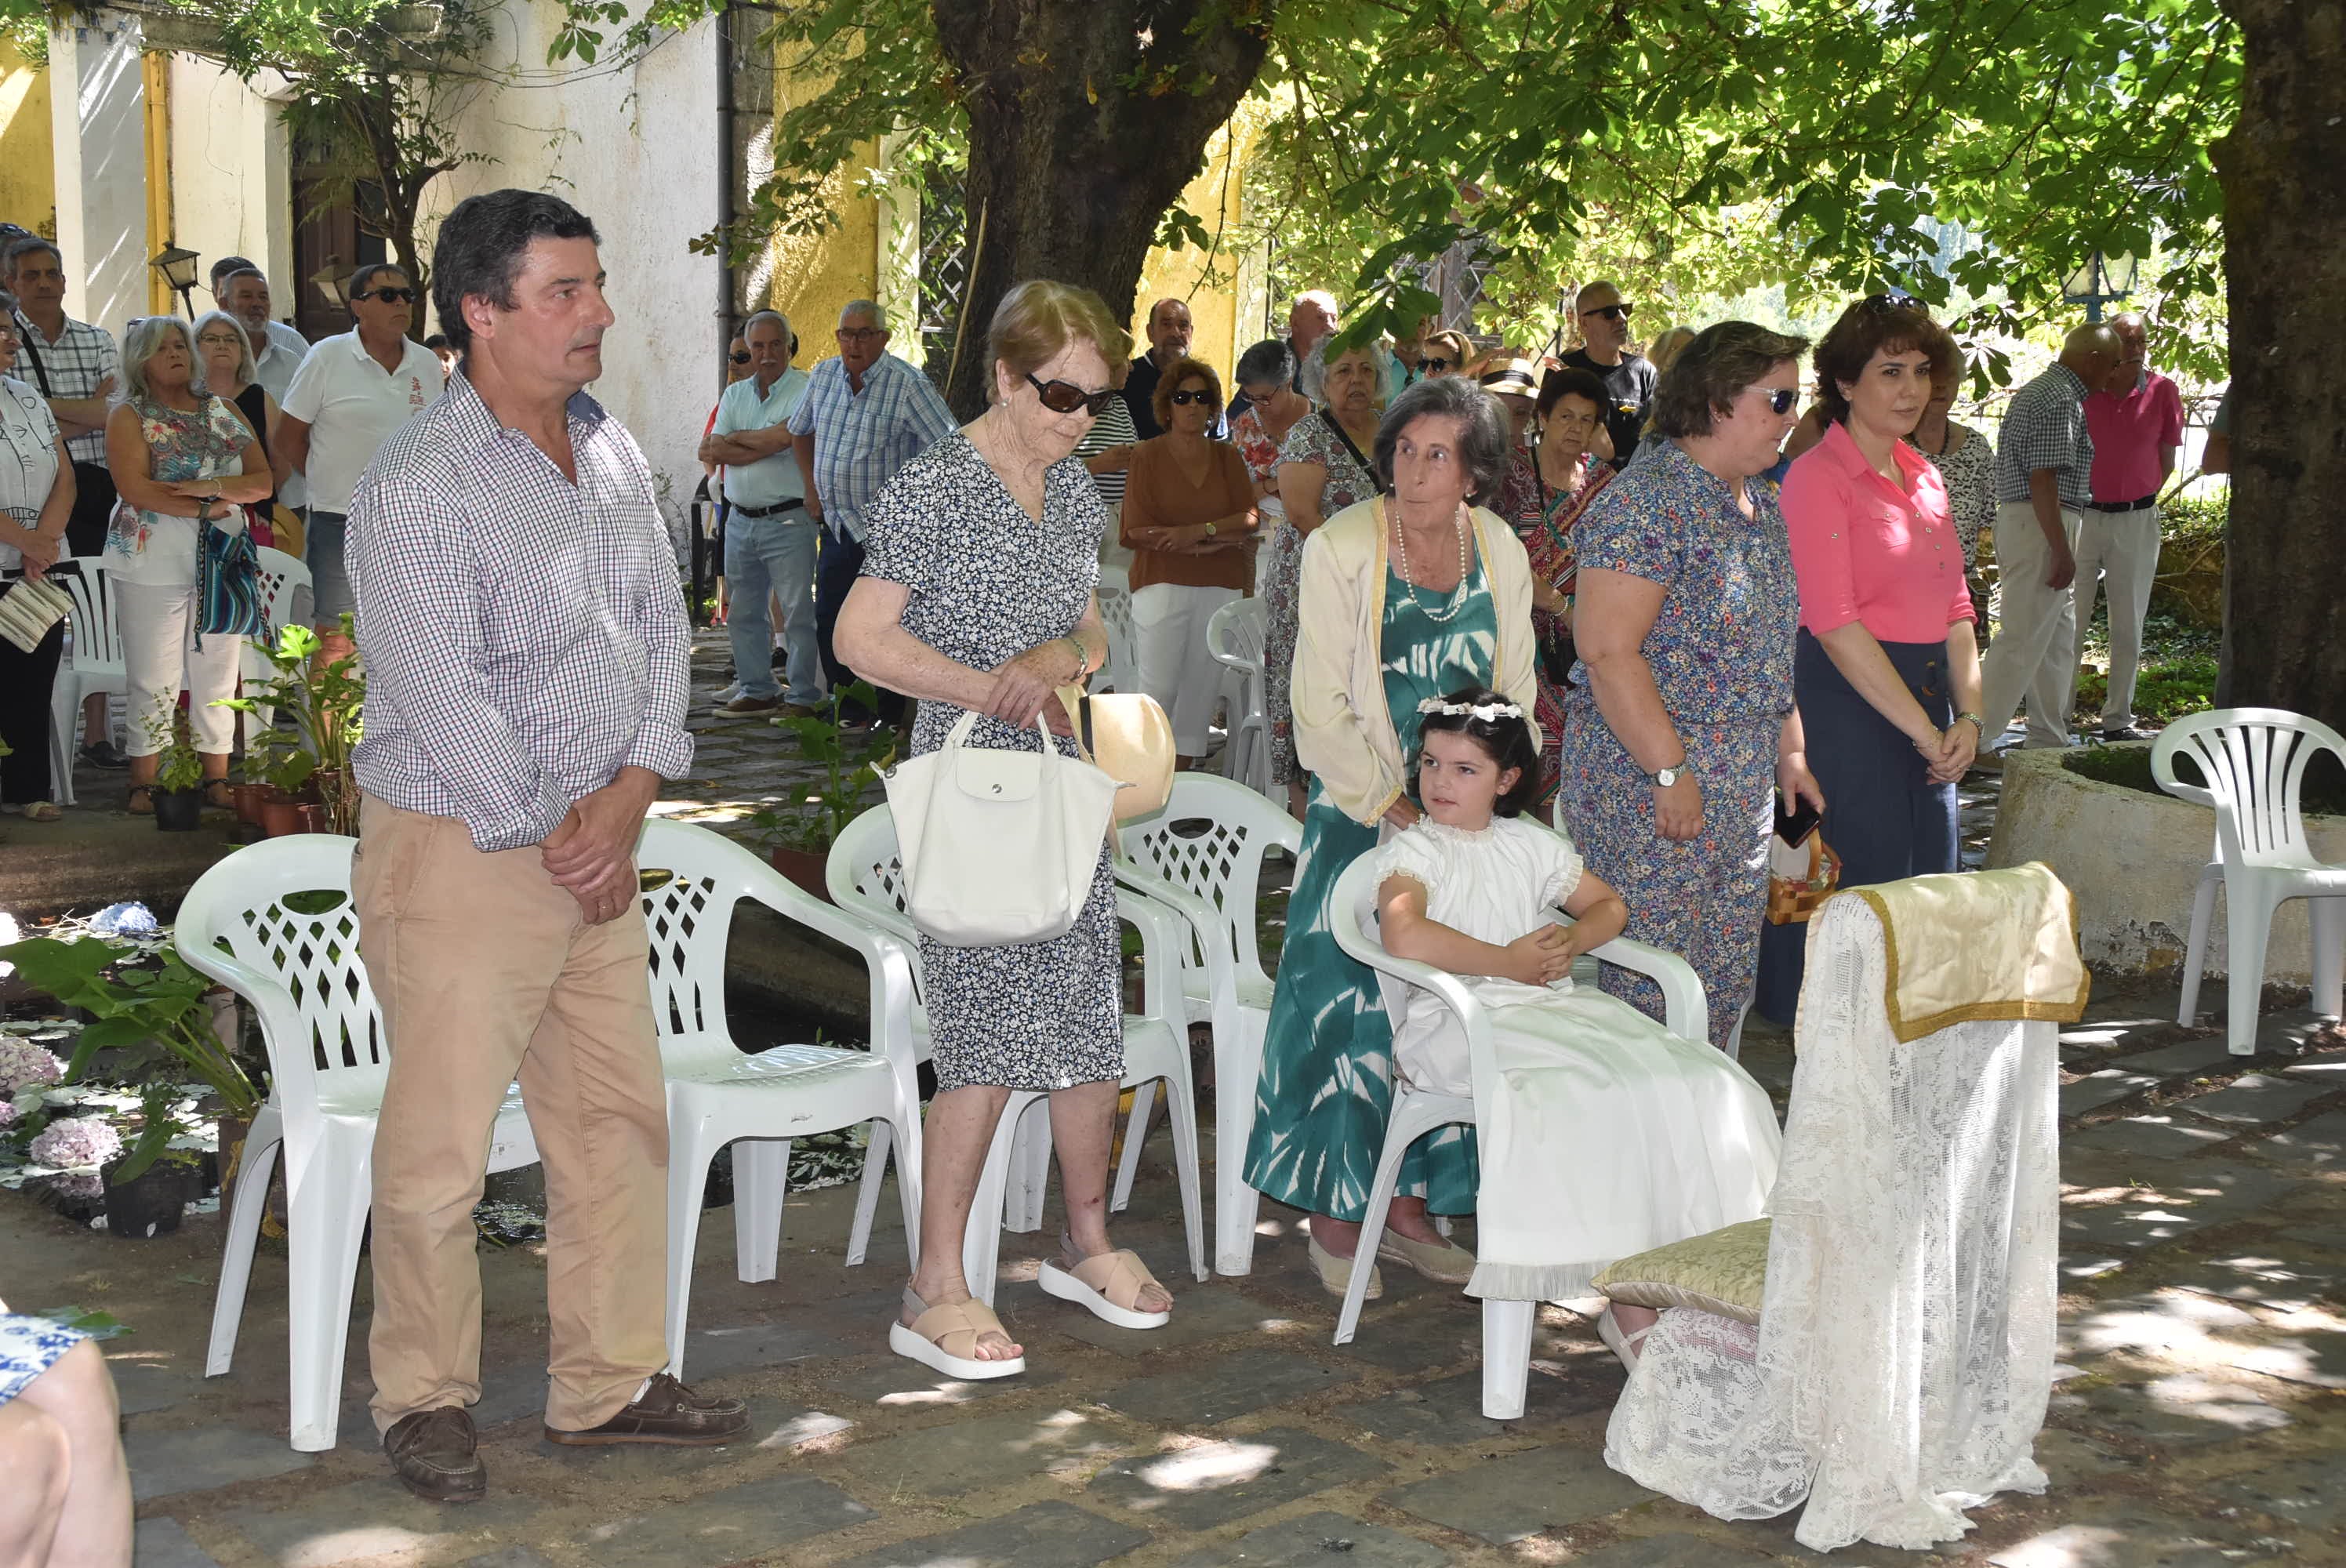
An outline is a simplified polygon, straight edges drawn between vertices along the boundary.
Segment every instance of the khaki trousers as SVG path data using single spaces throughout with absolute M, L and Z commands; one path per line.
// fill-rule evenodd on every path
M 1982 749 L 1993 746 L 2012 720 L 2025 693 L 2028 707 L 2027 746 L 2064 748 L 2070 744 L 2077 634 L 2075 597 L 2069 586 L 2055 590 L 2046 585 L 2051 553 L 2032 505 L 2026 502 L 2000 504 L 1994 528 L 2001 593 L 2001 616 L 1996 634 L 1982 663 Z M 2077 511 L 2064 506 L 2059 515 L 2074 555 L 2081 524 Z
M 545 1419 L 561 1431 L 597 1427 L 632 1400 L 646 1377 L 664 1368 L 666 1111 L 647 972 L 648 939 L 640 903 L 603 926 L 586 925 L 573 896 L 550 880 L 536 846 L 488 854 L 474 849 L 463 820 L 407 812 L 366 798 L 354 881 L 364 962 L 387 1029 L 391 1066 L 372 1155 L 372 1410 L 379 1430 L 413 1412 L 480 1398 L 481 1289 L 473 1209 L 481 1197 L 494 1120 L 516 1075 L 546 1178 L 550 1389 Z
M 2072 656 L 2072 679 L 2082 667 L 2082 641 L 2093 616 L 2097 590 L 2106 579 L 2108 596 L 2108 639 L 2110 667 L 2099 726 L 2106 730 L 2132 727 L 2135 717 L 2133 706 L 2142 654 L 2144 627 L 2161 548 L 2158 509 L 2155 506 L 2131 511 L 2108 511 L 2090 507 L 2083 510 L 2076 547 L 2076 574 L 2072 588 L 2077 646 Z

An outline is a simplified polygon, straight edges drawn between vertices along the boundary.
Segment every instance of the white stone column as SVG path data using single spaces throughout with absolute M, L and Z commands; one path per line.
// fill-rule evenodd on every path
M 69 283 L 66 304 L 67 314 L 100 326 L 119 338 L 129 317 L 148 313 L 147 159 L 140 29 L 135 19 L 107 12 L 95 21 L 77 21 L 51 30 L 49 63 L 54 138 L 57 241 Z

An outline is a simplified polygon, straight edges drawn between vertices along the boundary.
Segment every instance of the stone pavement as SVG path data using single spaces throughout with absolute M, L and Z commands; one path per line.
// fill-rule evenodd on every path
M 1154 1334 L 1115 1331 L 1031 1283 L 1040 1237 L 1006 1237 L 1003 1312 L 1031 1360 L 1025 1377 L 974 1386 L 935 1379 L 883 1347 L 904 1256 L 885 1200 L 869 1265 L 843 1267 L 850 1188 L 793 1196 L 778 1281 L 739 1285 L 721 1211 L 703 1226 L 685 1376 L 750 1400 L 752 1437 L 723 1451 L 563 1451 L 541 1441 L 543 1261 L 532 1247 L 484 1251 L 486 1503 L 435 1511 L 390 1481 L 364 1418 L 365 1272 L 353 1314 L 342 1447 L 312 1456 L 285 1447 L 285 1269 L 280 1244 L 258 1259 L 232 1373 L 199 1378 L 220 1235 L 217 1217 L 193 1217 L 178 1237 L 132 1245 L 72 1228 L 24 1196 L 0 1201 L 0 1255 L 15 1304 L 104 1307 L 135 1329 L 113 1342 L 139 1502 L 144 1568 L 464 1564 L 474 1568 L 709 1568 L 734 1562 L 953 1568 L 1334 1563 L 1363 1568 L 1566 1563 L 1589 1568 L 1705 1568 L 1808 1560 L 1787 1519 L 1729 1523 L 1643 1492 L 1601 1463 L 1604 1426 L 1623 1375 L 1577 1313 L 1543 1309 L 1526 1417 L 1503 1425 L 1480 1417 L 1475 1303 L 1394 1269 L 1353 1347 L 1330 1346 L 1334 1304 L 1316 1291 L 1290 1215 L 1268 1206 L 1253 1275 L 1201 1285 L 1174 1275 L 1181 1249 L 1167 1134 L 1158 1129 L 1121 1235 L 1168 1278 L 1179 1298 L 1173 1325 Z M 2038 1451 L 2054 1489 L 1979 1509 L 1975 1533 L 1935 1556 L 2007 1568 L 2346 1563 L 2346 1491 L 2335 1483 L 2346 1412 L 2346 1041 L 2283 1014 L 2254 1058 L 2229 1058 L 2212 1031 L 2173 1025 L 2171 994 L 2110 995 L 2066 1037 L 2062 1379 Z M 1789 1041 L 1755 1025 L 1746 1060 L 1780 1095 L 1790 1075 Z M 1858 1546 L 1835 1560 L 1879 1566 L 1904 1554 Z

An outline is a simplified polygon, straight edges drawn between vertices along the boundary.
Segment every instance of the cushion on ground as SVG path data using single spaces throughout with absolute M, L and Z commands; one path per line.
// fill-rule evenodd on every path
M 1615 1262 L 1596 1278 L 1594 1288 L 1617 1302 L 1656 1308 L 1688 1307 L 1754 1326 L 1760 1321 L 1771 1222 L 1763 1217 L 1679 1241 Z

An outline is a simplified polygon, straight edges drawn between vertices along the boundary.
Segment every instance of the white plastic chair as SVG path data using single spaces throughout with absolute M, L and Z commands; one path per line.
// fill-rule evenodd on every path
M 668 1329 L 670 1374 L 682 1377 L 692 1268 L 708 1169 L 719 1148 L 734 1146 L 734 1219 L 737 1278 L 748 1284 L 776 1278 L 792 1139 L 868 1123 L 887 1128 L 906 1155 L 897 1171 L 909 1252 L 917 1262 L 921 1123 L 909 1023 L 913 962 L 901 943 L 810 896 L 743 847 L 703 828 L 653 819 L 646 823 L 637 855 L 650 938 L 650 978 L 669 1121 Z M 745 898 L 858 952 L 869 970 L 872 1040 L 870 1051 L 790 1043 L 747 1054 L 729 1035 L 723 1002 L 727 949 L 734 907 Z M 869 1215 L 852 1234 L 849 1265 L 863 1261 Z
M 1205 644 L 1209 654 L 1231 673 L 1226 686 L 1229 715 L 1223 761 L 1224 776 L 1268 797 L 1273 794 L 1265 698 L 1265 643 L 1267 609 L 1260 598 L 1239 598 L 1222 606 L 1209 619 Z
M 1160 812 L 1122 825 L 1118 879 L 1181 912 L 1189 928 L 1181 980 L 1188 1021 L 1209 1023 L 1214 1038 L 1216 1112 L 1215 1271 L 1234 1277 L 1250 1273 L 1260 1194 L 1244 1180 L 1244 1166 L 1273 989 L 1257 942 L 1257 907 L 1264 855 L 1275 847 L 1300 855 L 1302 828 L 1275 803 L 1245 786 L 1209 773 L 1177 774 L 1167 806 Z M 1154 1091 L 1139 1089 L 1113 1207 L 1124 1207 Z
M 387 1075 L 386 1040 L 358 946 L 358 920 L 350 881 L 355 840 L 333 835 L 291 835 L 248 846 L 210 868 L 189 891 L 177 918 L 174 945 L 189 966 L 230 988 L 256 1010 L 270 1060 L 271 1093 L 250 1128 L 237 1176 L 207 1359 L 207 1377 L 230 1370 L 270 1178 L 282 1145 L 288 1198 L 291 1447 L 321 1452 L 336 1445 L 347 1332 L 360 1246 L 371 1206 L 371 1150 Z M 494 1172 L 533 1165 L 539 1158 L 516 1093 L 511 1093 L 496 1118 L 487 1167 Z
M 2223 886 L 2227 903 L 2228 1044 L 2231 1054 L 2253 1054 L 2270 921 L 2280 903 L 2307 899 L 2311 937 L 2312 1004 L 2317 1012 L 2339 1017 L 2346 972 L 2346 868 L 2319 860 L 2307 842 L 2300 805 L 2302 778 L 2309 761 L 2324 749 L 2346 762 L 2346 738 L 2316 719 L 2284 710 L 2232 708 L 2178 719 L 2162 731 L 2152 747 L 2152 772 L 2162 790 L 2215 809 L 2215 848 L 2197 883 L 2178 1021 L 2194 1023 L 2217 886 Z M 2205 780 L 2196 785 L 2178 779 L 2174 765 L 2178 753 L 2189 755 Z
M 276 548 L 262 546 L 258 551 L 258 583 L 267 630 L 260 638 L 248 639 L 240 654 L 240 672 L 248 687 L 273 679 L 276 671 L 264 648 L 273 646 L 291 616 L 295 590 L 312 586 L 312 572 L 300 558 Z M 250 735 L 273 727 L 275 708 L 262 706 L 237 718 L 247 726 L 242 735 L 249 746 Z
M 1143 997 L 1141 1012 L 1124 1015 L 1125 1088 L 1163 1080 L 1167 1086 L 1191 1271 L 1202 1282 L 1208 1276 L 1195 1099 L 1178 976 L 1182 942 L 1180 918 L 1161 903 L 1127 889 L 1117 890 L 1118 912 L 1142 937 Z M 964 1279 L 974 1297 L 991 1305 L 994 1298 L 1003 1227 L 1032 1231 L 1039 1223 L 1050 1144 L 1046 1105 L 1028 1128 L 1027 1114 L 1048 1098 L 1042 1091 L 1013 1092 L 997 1126 L 972 1206 L 964 1247 Z M 903 908 L 903 874 L 891 811 L 882 804 L 859 816 L 836 840 L 827 861 L 826 886 L 840 910 L 904 943 L 913 955 L 918 985 L 918 933 Z M 864 1167 L 862 1207 L 869 1204 L 891 1151 L 876 1126 Z M 925 1021 L 913 1036 L 916 1053 L 927 1057 Z M 1127 1144 L 1137 1140 L 1137 1118 Z
M 1378 972 L 1389 1016 L 1399 1019 L 1405 986 L 1430 990 L 1457 1016 L 1468 1040 L 1473 1096 L 1423 1091 L 1396 1080 L 1390 1118 L 1362 1227 L 1356 1257 L 1374 1258 L 1403 1156 L 1418 1138 L 1452 1123 L 1484 1125 L 1497 1073 L 1487 1013 L 1461 978 L 1424 963 L 1393 957 L 1377 936 L 1375 857 L 1363 854 L 1340 875 L 1331 896 L 1331 931 L 1342 951 Z M 1483 1412 L 1487 1419 L 1504 1420 L 1522 1417 L 1526 1395 L 1531 1337 L 1537 1302 L 1483 1298 Z M 1663 987 L 1667 1028 L 1687 1040 L 1707 1044 L 1708 1015 L 1702 986 L 1689 965 L 1677 955 L 1623 937 L 1591 950 L 1596 958 L 1650 976 Z M 1352 1340 L 1373 1268 L 1354 1268 L 1332 1342 L 1341 1346 Z
M 58 671 L 52 691 L 51 755 L 56 799 L 65 806 L 77 803 L 73 783 L 74 730 L 84 699 L 90 695 L 128 696 L 127 668 L 114 606 L 109 562 L 102 555 L 65 559 L 57 565 L 74 569 L 56 572 L 51 579 L 64 587 L 75 603 L 69 617 L 71 653 Z M 92 744 L 107 737 L 90 737 Z
M 1136 630 L 1133 619 L 1128 569 L 1122 565 L 1103 565 L 1096 591 L 1108 643 L 1107 659 L 1089 679 L 1088 689 L 1095 692 L 1112 689 L 1123 693 L 1137 693 L 1142 690 L 1137 674 Z

